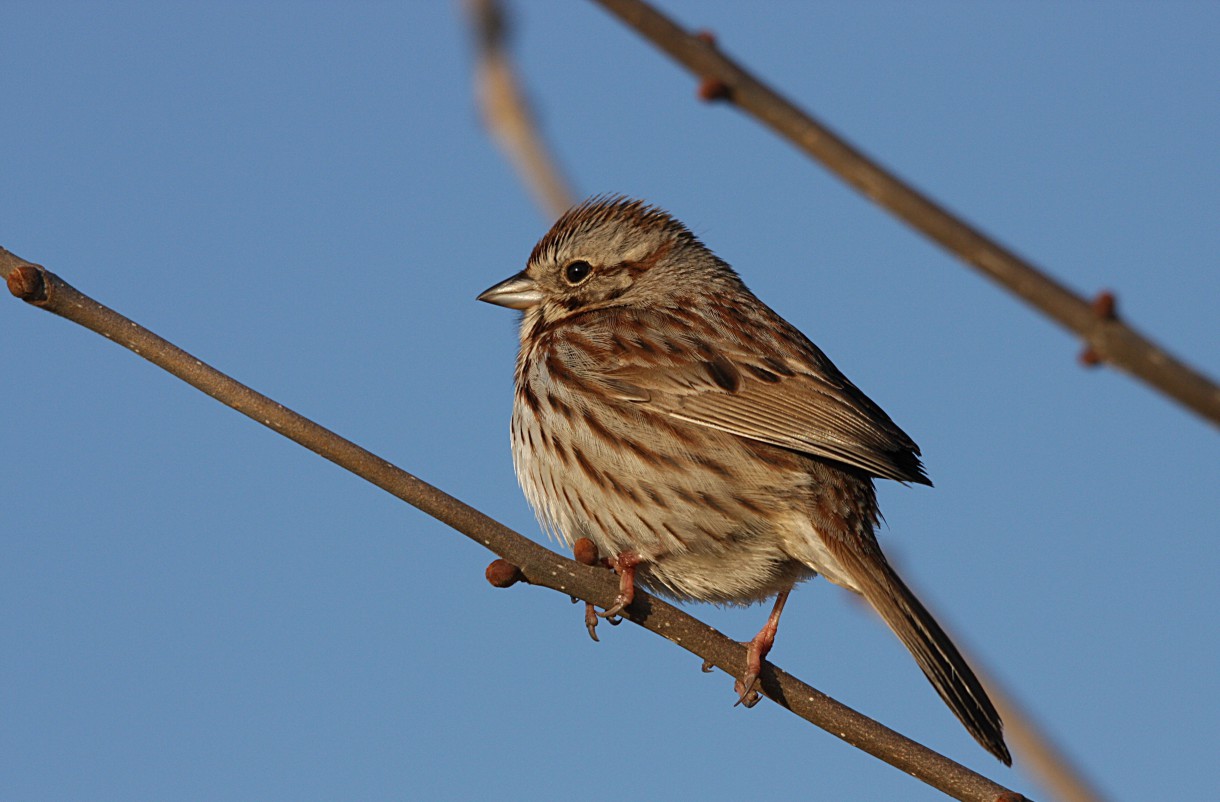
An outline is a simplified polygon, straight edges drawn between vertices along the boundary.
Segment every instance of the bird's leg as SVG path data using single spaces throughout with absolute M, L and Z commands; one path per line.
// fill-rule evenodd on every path
M 597 566 L 610 567 L 608 561 L 601 559 L 596 545 L 590 538 L 582 537 L 576 540 L 573 545 L 573 556 L 576 561 L 589 566 Z M 596 631 L 598 620 L 594 604 L 585 602 L 585 625 L 590 636 L 595 642 L 599 641 Z M 572 597 L 573 603 L 577 601 L 577 597 Z
M 615 623 L 615 618 L 627 607 L 633 602 L 635 590 L 635 578 L 636 568 L 642 561 L 638 554 L 629 550 L 621 553 L 611 560 L 611 565 L 619 576 L 619 591 L 613 604 L 604 611 L 596 614 Z
M 751 641 L 744 643 L 747 647 L 746 672 L 742 678 L 736 681 L 734 688 L 739 695 L 738 703 L 748 708 L 757 704 L 761 696 L 755 688 L 758 682 L 762 661 L 770 651 L 775 641 L 779 620 L 791 589 L 778 594 L 772 610 L 765 625 Z

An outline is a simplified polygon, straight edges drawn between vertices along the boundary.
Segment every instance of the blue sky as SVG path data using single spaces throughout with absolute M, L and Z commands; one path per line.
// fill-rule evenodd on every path
M 5 352 L 0 460 L 7 477 L 0 528 L 0 795 L 6 799 L 622 798 L 737 799 L 799 794 L 839 800 L 940 799 L 941 795 L 770 705 L 734 710 L 730 679 L 699 673 L 697 659 L 630 625 L 588 641 L 579 610 L 554 593 L 523 587 L 493 591 L 482 578 L 489 555 L 453 532 L 86 331 L 10 302 L 0 306 Z M 10 3 L 0 10 L 0 242 L 210 362 L 531 536 L 541 536 L 512 476 L 507 434 L 516 321 L 473 296 L 518 269 L 548 224 L 481 129 L 471 96 L 467 30 L 451 3 L 287 4 Z M 886 549 L 941 617 L 1115 799 L 1192 798 L 1214 793 L 1220 682 L 1217 430 L 1119 373 L 1077 366 L 1078 343 L 831 178 L 733 109 L 694 102 L 693 80 L 590 3 L 517 3 L 516 53 L 546 129 L 580 193 L 628 192 L 669 208 L 740 272 L 755 292 L 810 336 L 920 443 L 936 489 L 882 486 Z M 1177 354 L 1220 377 L 1220 203 L 1219 7 L 1213 4 L 875 3 L 747 5 L 673 0 L 663 6 L 688 26 L 715 29 L 724 48 L 883 162 L 1084 294 L 1116 289 L 1122 315 Z M 971 742 L 890 633 L 842 591 L 815 580 L 790 601 L 772 659 L 824 691 L 1005 784 L 1038 793 L 1020 767 L 1006 771 Z M 737 638 L 754 634 L 765 609 L 693 611 Z

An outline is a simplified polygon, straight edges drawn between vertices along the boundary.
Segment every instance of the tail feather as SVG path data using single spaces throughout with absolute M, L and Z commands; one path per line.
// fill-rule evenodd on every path
M 1004 742 L 1001 719 L 982 685 L 945 632 L 890 566 L 878 548 L 865 549 L 865 554 L 844 544 L 831 550 L 857 582 L 864 595 L 910 652 L 925 675 L 944 701 L 980 745 L 1007 765 L 1011 765 L 1011 756 Z

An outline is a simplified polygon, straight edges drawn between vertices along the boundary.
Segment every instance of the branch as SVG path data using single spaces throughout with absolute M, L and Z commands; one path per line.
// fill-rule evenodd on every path
M 717 50 L 709 37 L 692 35 L 641 0 L 595 0 L 705 82 L 700 92 L 704 98 L 729 100 L 799 148 L 857 190 L 1082 339 L 1087 344 L 1081 360 L 1091 365 L 1107 362 L 1140 379 L 1215 424 L 1220 424 L 1220 387 L 1119 320 L 1114 311 L 1113 296 L 1104 294 L 1091 303 L 901 180 Z
M 1080 357 L 1085 364 L 1094 365 L 1107 360 L 1124 368 L 1215 422 L 1220 422 L 1220 391 L 1209 380 L 1177 361 L 1116 319 L 1113 296 L 1103 292 L 1091 305 L 1042 272 L 956 217 L 893 175 L 716 50 L 712 36 L 690 34 L 640 0 L 597 0 L 600 4 L 703 80 L 698 93 L 704 100 L 730 100 L 800 148 L 858 190 L 1084 339 L 1088 345 Z M 1028 769 L 1066 802 L 1095 802 L 1102 797 L 1006 689 L 983 669 L 981 661 L 970 658 L 1001 715 L 1014 750 L 1022 752 Z
M 968 665 L 972 666 L 1004 723 L 1005 737 L 1013 753 L 1020 756 L 1020 765 L 1059 802 L 1101 802 L 1103 795 L 1035 720 L 1028 711 L 986 667 L 984 663 L 972 654 L 965 641 L 955 636 L 950 628 L 949 633 L 951 641 L 957 644 Z M 933 619 L 944 622 L 944 618 L 933 608 Z
M 539 205 L 553 217 L 557 217 L 573 205 L 575 199 L 554 158 L 539 131 L 537 123 L 518 81 L 507 47 L 508 27 L 504 10 L 497 0 L 465 0 L 476 46 L 476 93 L 485 125 L 504 151 L 534 195 Z
M 968 663 L 973 666 L 1005 724 L 1005 735 L 1013 751 L 1022 757 L 1021 765 L 1043 788 L 1048 790 L 1059 802 L 1102 802 L 1102 793 L 1058 745 L 1043 728 L 1038 726 L 1026 708 L 1008 693 L 1007 689 L 986 671 L 979 671 L 979 662 L 967 654 Z
M 451 496 L 226 375 L 72 287 L 56 275 L 0 247 L 0 271 L 13 295 L 28 303 L 79 324 L 128 349 L 230 407 L 307 448 L 448 525 L 497 554 L 520 571 L 521 579 L 604 607 L 614 602 L 619 583 L 611 572 L 574 562 L 537 544 Z M 957 799 L 993 802 L 1000 799 L 1016 802 L 1023 797 L 856 712 L 770 664 L 765 664 L 761 679 L 762 691 L 778 704 L 836 736 Z M 732 676 L 739 677 L 745 664 L 745 647 L 677 608 L 641 592 L 624 617 L 664 637 Z

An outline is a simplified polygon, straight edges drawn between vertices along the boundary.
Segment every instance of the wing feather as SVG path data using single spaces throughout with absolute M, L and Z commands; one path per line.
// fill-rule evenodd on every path
M 873 402 L 850 382 L 819 349 L 765 306 L 772 326 L 783 326 L 784 337 L 769 344 L 765 355 L 744 340 L 757 344 L 759 338 L 716 337 L 714 347 L 703 340 L 694 341 L 689 349 L 660 349 L 642 340 L 639 332 L 653 330 L 665 321 L 633 321 L 634 338 L 618 338 L 618 363 L 603 379 L 604 385 L 619 398 L 642 404 L 680 420 L 853 466 L 875 476 L 906 482 L 930 484 L 920 461 L 918 446 Z

